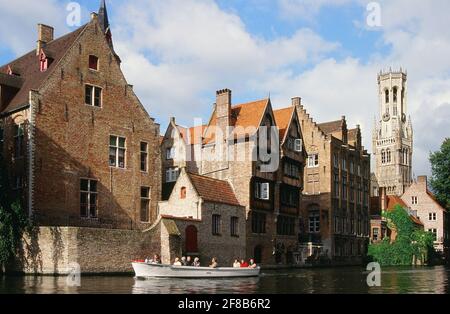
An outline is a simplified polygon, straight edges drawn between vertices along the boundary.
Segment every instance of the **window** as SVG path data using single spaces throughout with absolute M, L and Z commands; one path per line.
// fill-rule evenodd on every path
M 334 188 L 334 196 L 335 198 L 339 198 L 340 193 L 339 188 L 340 188 L 339 181 L 339 174 L 335 173 L 334 176 L 334 182 L 333 180 Z
M 215 235 L 220 235 L 221 233 L 221 216 L 216 214 L 212 216 L 212 234 Z
M 239 218 L 237 217 L 231 217 L 230 224 L 230 233 L 232 237 L 238 237 L 239 235 Z
M 412 196 L 412 204 L 414 205 L 418 205 L 418 197 L 416 196 Z
M 291 207 L 299 207 L 300 191 L 298 188 L 291 186 L 286 185 L 282 185 L 280 189 L 281 201 L 282 205 L 283 205 Z
M 435 213 L 429 213 L 429 221 L 436 221 L 437 219 L 437 214 Z
M 343 171 L 347 171 L 347 162 L 346 158 L 343 158 L 342 161 L 342 169 Z
M 252 232 L 256 234 L 265 234 L 266 232 L 266 214 L 253 211 L 251 215 L 252 215 Z
M 98 68 L 99 64 L 99 60 L 98 57 L 94 56 L 95 55 L 90 55 L 89 58 L 89 69 L 93 70 L 98 71 L 99 67 Z
M 295 218 L 287 216 L 280 215 L 277 219 L 277 233 L 278 235 L 289 236 L 294 236 L 295 234 Z
M 261 200 L 270 200 L 270 196 L 269 192 L 270 188 L 270 184 L 269 183 L 255 182 L 255 198 Z
M 397 103 L 398 95 L 398 89 L 399 88 L 395 87 L 393 89 L 393 102 L 396 103 Z
M 148 171 L 148 143 L 144 142 L 141 142 L 140 147 L 140 165 L 141 171 L 146 172 Z
M 101 88 L 86 84 L 85 87 L 85 104 L 91 106 L 97 107 L 101 107 L 102 105 L 102 90 Z
M 317 154 L 312 154 L 308 156 L 308 168 L 314 168 L 319 166 L 319 155 Z
M 385 92 L 385 103 L 389 103 L 390 101 L 389 97 L 390 99 L 389 90 L 386 89 Z
M 179 172 L 178 168 L 168 168 L 166 171 L 166 183 L 176 182 L 178 178 Z
M 437 229 L 433 229 L 435 228 L 431 229 L 428 229 L 428 232 L 432 233 L 434 236 L 434 241 L 436 242 L 438 239 L 438 234 Z
M 150 188 L 146 187 L 141 187 L 141 201 L 140 218 L 141 222 L 148 223 L 150 220 L 149 210 L 150 200 Z
M 187 193 L 187 189 L 186 187 L 182 187 L 180 191 L 180 199 L 186 199 Z
M 285 162 L 284 165 L 284 173 L 286 176 L 298 179 L 300 178 L 300 170 L 299 166 L 290 162 Z
M 379 228 L 373 228 L 372 235 L 373 241 L 378 241 L 379 239 Z
M 386 156 L 386 161 L 387 163 L 391 163 L 391 150 L 389 149 L 387 149 Z
M 334 168 L 339 169 L 339 157 L 337 153 L 333 155 L 333 162 Z
M 318 211 L 314 211 L 316 212 L 310 212 L 309 215 L 309 233 L 319 233 L 320 231 L 320 212 Z
M 385 164 L 386 162 L 386 154 L 385 150 L 382 150 L 381 154 L 382 164 Z
M 287 140 L 287 148 L 290 150 L 297 152 L 302 152 L 303 150 L 303 141 L 302 139 L 298 139 L 291 137 L 290 136 Z
M 166 151 L 166 160 L 170 160 L 174 159 L 175 155 L 175 148 L 173 147 L 169 148 L 167 148 Z
M 354 163 L 353 159 L 350 159 L 350 173 L 353 174 L 354 174 Z
M 97 218 L 98 194 L 98 181 L 90 179 L 80 179 L 80 216 L 83 218 L 90 218 L 92 219 Z
M 25 182 L 25 178 L 22 176 L 15 176 L 13 179 L 13 184 L 12 189 L 15 190 L 22 190 L 20 189 L 24 188 Z
M 24 126 L 23 124 L 19 124 L 14 126 L 14 157 L 16 158 L 20 158 L 24 156 Z
M 343 200 L 347 200 L 347 180 L 345 176 L 342 176 L 342 198 Z
M 109 163 L 111 167 L 124 168 L 125 168 L 126 145 L 126 139 L 121 137 L 115 136 L 110 136 L 110 152 Z
M 368 206 L 369 190 L 368 183 L 364 183 L 363 189 L 364 187 L 363 200 L 363 204 L 364 206 Z

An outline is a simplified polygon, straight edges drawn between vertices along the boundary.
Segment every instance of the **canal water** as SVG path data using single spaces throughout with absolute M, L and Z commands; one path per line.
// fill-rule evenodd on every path
M 138 280 L 131 277 L 81 277 L 81 287 L 68 287 L 66 277 L 5 277 L 0 279 L 0 294 L 52 294 L 56 293 L 65 294 L 167 294 L 214 294 L 218 293 L 243 294 L 311 294 L 315 293 L 326 294 L 378 294 L 382 293 L 393 294 L 426 293 L 450 294 L 449 280 L 450 276 L 450 268 L 442 266 L 436 267 L 420 267 L 383 268 L 381 275 L 381 286 L 369 288 L 366 282 L 368 272 L 359 267 L 345 267 L 321 269 L 282 270 L 274 271 L 264 271 L 260 278 L 241 279 L 199 280 L 164 279 Z

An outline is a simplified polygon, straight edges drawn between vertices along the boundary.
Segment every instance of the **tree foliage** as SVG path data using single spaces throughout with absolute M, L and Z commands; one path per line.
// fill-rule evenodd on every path
M 14 199 L 9 188 L 10 187 L 6 168 L 0 153 L 0 272 L 9 261 L 11 261 L 20 245 L 23 233 L 28 225 L 28 220 L 18 200 Z
M 447 138 L 443 143 L 439 151 L 430 154 L 430 161 L 432 168 L 432 177 L 430 182 L 432 190 L 435 194 L 437 199 L 442 206 L 450 210 L 450 138 Z
M 433 250 L 434 235 L 421 229 L 417 228 L 409 216 L 408 212 L 399 205 L 392 211 L 382 213 L 388 222 L 388 226 L 391 230 L 395 229 L 397 233 L 395 241 L 391 243 L 391 239 L 385 238 L 381 243 L 375 244 L 370 244 L 368 254 L 374 261 L 386 266 L 402 266 L 411 265 L 415 259 L 423 264 L 427 262 L 428 258 Z

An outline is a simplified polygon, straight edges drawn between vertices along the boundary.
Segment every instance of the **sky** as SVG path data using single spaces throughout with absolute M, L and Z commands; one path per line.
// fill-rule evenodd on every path
M 160 124 L 163 133 L 171 116 L 176 117 L 179 124 L 192 127 L 195 118 L 201 118 L 206 123 L 211 113 L 216 90 L 227 88 L 233 90 L 233 104 L 271 97 L 274 109 L 289 106 L 292 97 L 300 96 L 306 109 L 318 123 L 339 119 L 345 114 L 350 129 L 359 123 L 363 131 L 363 144 L 372 153 L 372 132 L 375 118 L 379 119 L 377 75 L 381 70 L 404 68 L 408 74 L 408 114 L 412 119 L 414 131 L 414 155 L 413 166 L 415 175 L 430 175 L 429 153 L 438 149 L 445 138 L 450 136 L 450 29 L 448 25 L 449 0 L 386 0 L 374 2 L 363 0 L 107 0 L 115 48 L 122 60 L 122 69 L 151 116 Z M 43 23 L 54 26 L 57 37 L 77 28 L 67 23 L 69 1 L 61 0 L 0 0 L 0 64 L 4 64 L 34 48 L 36 40 L 36 23 Z M 97 11 L 100 1 L 94 0 L 77 1 L 81 8 L 81 23 L 88 22 L 90 12 Z

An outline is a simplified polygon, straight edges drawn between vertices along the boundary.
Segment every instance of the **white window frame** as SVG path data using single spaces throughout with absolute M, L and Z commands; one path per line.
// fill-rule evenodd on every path
M 310 154 L 308 157 L 308 168 L 315 168 L 319 167 L 319 154 L 317 153 L 315 154 Z
M 175 147 L 171 147 L 166 149 L 166 160 L 173 160 L 175 158 L 175 154 L 176 152 Z
M 270 183 L 266 182 L 256 182 L 255 187 L 255 197 L 260 200 L 270 200 Z
M 429 221 L 437 221 L 437 213 L 435 212 L 430 212 L 429 215 Z
M 85 105 L 90 106 L 96 108 L 102 108 L 103 106 L 103 89 L 102 87 L 91 84 L 85 84 L 84 86 L 85 100 L 84 98 Z M 100 91 L 100 93 L 99 106 L 96 106 L 95 103 L 95 92 L 98 88 Z M 87 103 L 86 100 L 86 89 L 87 87 L 91 87 L 90 103 Z
M 179 174 L 179 169 L 174 167 L 172 167 L 167 169 L 166 170 L 166 183 L 169 183 L 176 182 L 178 178 Z
M 301 139 L 295 139 L 294 144 L 294 151 L 297 152 L 302 152 L 303 150 L 303 140 Z
M 99 193 L 98 189 L 99 185 L 99 180 L 90 178 L 80 178 L 80 191 L 79 189 L 80 197 L 80 217 L 84 219 L 98 219 L 98 204 L 99 198 L 98 200 Z M 82 205 L 81 200 L 81 196 L 83 193 L 87 195 L 87 215 L 82 217 L 81 212 L 81 207 Z M 91 215 L 91 197 L 92 195 L 96 195 L 95 213 L 95 217 Z M 81 187 L 81 182 L 83 181 L 87 181 L 88 185 L 87 190 L 82 190 Z M 96 182 L 96 190 L 95 192 L 91 191 L 91 184 L 92 182 Z
M 110 135 L 109 140 L 109 156 L 108 160 L 110 168 L 126 169 L 127 159 L 127 142 L 126 137 L 119 136 L 115 135 Z M 111 163 L 111 151 L 114 150 L 115 163 L 113 166 Z M 123 152 L 123 165 L 120 165 L 119 160 L 119 152 Z M 122 148 L 120 145 L 120 140 L 124 140 L 124 144 Z M 115 138 L 115 143 L 113 146 L 111 143 L 113 138 Z
M 308 227 L 309 233 L 320 233 L 320 213 L 318 210 L 317 212 L 313 212 L 309 213 L 308 222 Z

